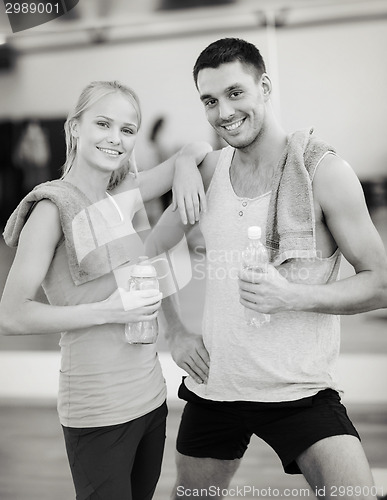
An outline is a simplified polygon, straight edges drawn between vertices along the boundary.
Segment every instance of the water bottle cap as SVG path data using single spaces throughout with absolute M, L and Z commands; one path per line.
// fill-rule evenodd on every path
M 248 238 L 251 239 L 260 239 L 261 237 L 261 227 L 257 226 L 250 226 L 248 229 Z
M 143 257 L 139 257 L 139 262 L 133 267 L 132 274 L 133 277 L 157 277 L 157 272 L 155 268 L 151 263 L 146 256 L 141 256 Z

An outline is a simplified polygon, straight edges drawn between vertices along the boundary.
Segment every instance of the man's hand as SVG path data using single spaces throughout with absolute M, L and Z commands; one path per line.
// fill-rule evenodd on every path
M 208 377 L 210 360 L 209 355 L 203 343 L 202 336 L 189 332 L 184 327 L 179 333 L 174 336 L 170 346 L 172 357 L 176 364 L 185 371 L 198 383 L 206 383 Z
M 287 280 L 272 266 L 268 265 L 267 273 L 261 273 L 252 271 L 242 270 L 239 275 L 240 303 L 245 307 L 262 313 L 271 314 L 284 311 L 295 310 L 296 308 L 295 300 L 294 285 Z

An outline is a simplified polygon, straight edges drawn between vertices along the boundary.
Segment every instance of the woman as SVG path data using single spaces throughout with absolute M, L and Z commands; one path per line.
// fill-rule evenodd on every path
M 152 497 L 159 476 L 165 439 L 166 397 L 165 385 L 154 345 L 131 345 L 125 342 L 124 323 L 154 319 L 161 304 L 161 293 L 155 290 L 130 292 L 118 287 L 121 270 L 143 253 L 142 240 L 135 230 L 134 219 L 143 212 L 142 202 L 160 195 L 171 187 L 176 157 L 138 176 L 133 158 L 134 145 L 141 122 L 141 114 L 138 99 L 132 90 L 116 82 L 93 82 L 84 89 L 74 110 L 65 123 L 67 156 L 62 179 L 38 185 L 20 204 L 8 222 L 4 235 L 7 243 L 18 247 L 14 262 L 10 271 L 0 307 L 0 328 L 4 334 L 46 334 L 61 332 L 61 363 L 58 410 L 63 429 L 68 457 L 78 500 L 144 500 Z M 192 164 L 199 163 L 208 150 L 208 145 L 197 145 L 180 154 L 178 161 L 187 160 L 186 174 L 194 171 Z M 48 298 L 49 304 L 40 303 L 34 299 L 41 284 Z M 195 211 L 190 200 L 197 197 L 194 192 L 186 195 L 187 204 Z M 146 229 L 144 217 L 140 217 L 139 230 Z

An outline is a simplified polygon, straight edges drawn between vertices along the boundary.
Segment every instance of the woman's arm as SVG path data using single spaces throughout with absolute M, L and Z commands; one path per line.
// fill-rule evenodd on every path
M 208 143 L 202 142 L 195 142 L 185 146 L 176 154 L 161 164 L 151 169 L 139 173 L 139 183 L 143 202 L 160 196 L 172 188 L 173 194 L 173 204 L 175 209 L 178 208 L 182 220 L 186 224 L 187 216 L 192 224 L 198 219 L 200 207 L 205 208 L 205 195 L 202 180 L 197 168 L 212 149 Z
M 7 335 L 30 334 L 45 334 L 54 333 L 108 323 L 122 323 L 152 319 L 161 303 L 161 294 L 156 291 L 150 291 L 146 294 L 129 292 L 122 290 L 116 290 L 106 301 L 72 306 L 57 306 L 41 303 L 35 300 L 38 290 L 46 275 L 53 258 L 56 247 L 62 236 L 57 207 L 51 202 L 47 200 L 42 200 L 37 205 L 22 230 L 16 255 L 7 279 L 0 305 L 0 333 Z

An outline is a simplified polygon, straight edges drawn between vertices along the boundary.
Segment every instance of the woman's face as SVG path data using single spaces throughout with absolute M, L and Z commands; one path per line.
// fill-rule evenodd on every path
M 116 92 L 101 98 L 83 113 L 80 119 L 75 122 L 72 131 L 77 140 L 77 163 L 80 167 L 85 164 L 96 169 L 111 173 L 121 167 L 129 159 L 134 147 L 138 129 L 138 122 L 136 110 L 129 100 L 120 92 Z

